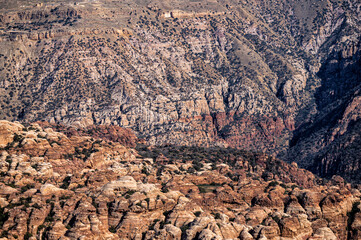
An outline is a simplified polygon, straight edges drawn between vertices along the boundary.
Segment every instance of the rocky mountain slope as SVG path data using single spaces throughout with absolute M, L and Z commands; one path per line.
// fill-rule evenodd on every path
M 212 147 L 213 148 L 168 146 L 159 147 L 143 145 L 129 131 L 116 127 L 97 126 L 76 131 L 71 128 L 60 126 L 49 127 L 46 123 L 25 125 L 0 120 L 0 236 L 4 239 L 228 239 L 329 239 L 359 239 L 361 226 L 360 192 L 340 177 L 333 177 L 330 181 L 319 178 L 307 171 L 262 153 L 254 153 L 230 148 Z M 123 139 L 121 144 L 110 138 Z
M 286 160 L 295 160 L 300 164 L 323 176 L 338 174 L 349 176 L 348 180 L 359 181 L 359 156 L 354 149 L 358 142 L 358 104 L 360 72 L 360 2 L 355 0 L 300 1 L 286 0 L 278 1 L 234 0 L 216 1 L 110 1 L 106 0 L 90 1 L 1 1 L 0 26 L 0 118 L 28 122 L 39 120 L 81 127 L 97 124 L 112 124 L 133 129 L 139 137 L 154 145 L 166 144 L 210 147 L 228 146 L 274 154 Z

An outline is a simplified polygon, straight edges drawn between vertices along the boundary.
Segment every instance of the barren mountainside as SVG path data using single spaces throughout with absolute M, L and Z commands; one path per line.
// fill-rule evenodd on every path
M 361 223 L 360 190 L 361 98 L 361 3 L 357 0 L 288 0 L 274 1 L 244 0 L 240 1 L 216 0 L 157 1 L 153 0 L 120 1 L 102 0 L 74 0 L 0 1 L 0 239 L 146 239 L 171 239 L 312 240 L 361 239 Z
M 360 2 L 355 0 L 342 1 L 116 1 L 1 1 L 0 28 L 0 117 L 7 120 L 27 122 L 41 121 L 83 127 L 99 124 L 122 126 L 134 130 L 137 136 L 146 140 L 149 144 L 161 146 L 165 144 L 210 147 L 229 147 L 273 154 L 287 161 L 294 161 L 320 175 L 330 177 L 335 174 L 346 176 L 348 180 L 360 181 L 358 149 L 359 130 L 360 36 Z

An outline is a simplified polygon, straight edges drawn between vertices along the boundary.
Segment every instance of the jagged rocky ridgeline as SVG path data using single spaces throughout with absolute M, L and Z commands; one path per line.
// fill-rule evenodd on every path
M 359 239 L 361 226 L 360 193 L 358 189 L 353 188 L 340 177 L 334 177 L 330 181 L 318 178 L 310 172 L 261 153 L 254 153 L 236 149 L 215 147 L 209 148 L 173 146 L 155 147 L 139 143 L 133 134 L 120 128 L 100 126 L 76 130 L 71 128 L 40 123 L 24 125 L 14 122 L 0 121 L 0 236 L 4 239 L 188 239 L 318 239 Z M 111 139 L 119 139 L 122 144 Z

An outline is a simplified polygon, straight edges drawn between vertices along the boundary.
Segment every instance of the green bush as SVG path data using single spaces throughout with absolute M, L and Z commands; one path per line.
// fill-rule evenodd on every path
M 0 208 L 0 228 L 2 228 L 4 224 L 8 219 L 9 217 L 9 213 L 7 212 L 5 212 L 5 208 Z
M 26 232 L 26 234 L 24 236 L 24 240 L 29 240 L 32 236 L 32 234 L 28 232 Z
M 110 226 L 109 229 L 110 232 L 112 233 L 116 233 L 116 227 L 114 226 Z
M 199 217 L 200 216 L 202 212 L 200 211 L 198 211 L 193 214 L 197 217 Z
M 41 226 L 40 224 L 37 230 L 37 233 L 41 233 L 39 232 L 47 227 L 46 226 L 42 224 Z
M 14 136 L 13 141 L 16 142 L 21 143 L 23 141 L 24 137 L 15 133 Z
M 221 219 L 221 217 L 220 213 L 216 212 L 218 213 L 213 213 L 216 220 L 217 219 Z

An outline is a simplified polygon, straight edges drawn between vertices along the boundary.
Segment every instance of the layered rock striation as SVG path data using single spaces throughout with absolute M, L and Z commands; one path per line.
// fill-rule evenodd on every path
M 18 1 L 11 3 L 1 2 L 0 23 L 0 118 L 25 122 L 46 121 L 80 128 L 99 124 L 120 126 L 132 129 L 138 137 L 146 139 L 149 143 L 160 146 L 166 144 L 210 147 L 227 146 L 274 154 L 286 160 L 294 160 L 303 166 L 323 176 L 330 177 L 335 174 L 346 176 L 359 176 L 358 155 L 346 146 L 357 145 L 358 105 L 360 70 L 360 3 L 354 0 L 313 2 L 309 1 L 245 1 L 241 2 L 147 1 L 55 1 Z M 360 181 L 357 177 L 351 177 L 347 180 Z M 328 152 L 341 152 L 331 156 Z M 348 161 L 341 159 L 346 153 Z

